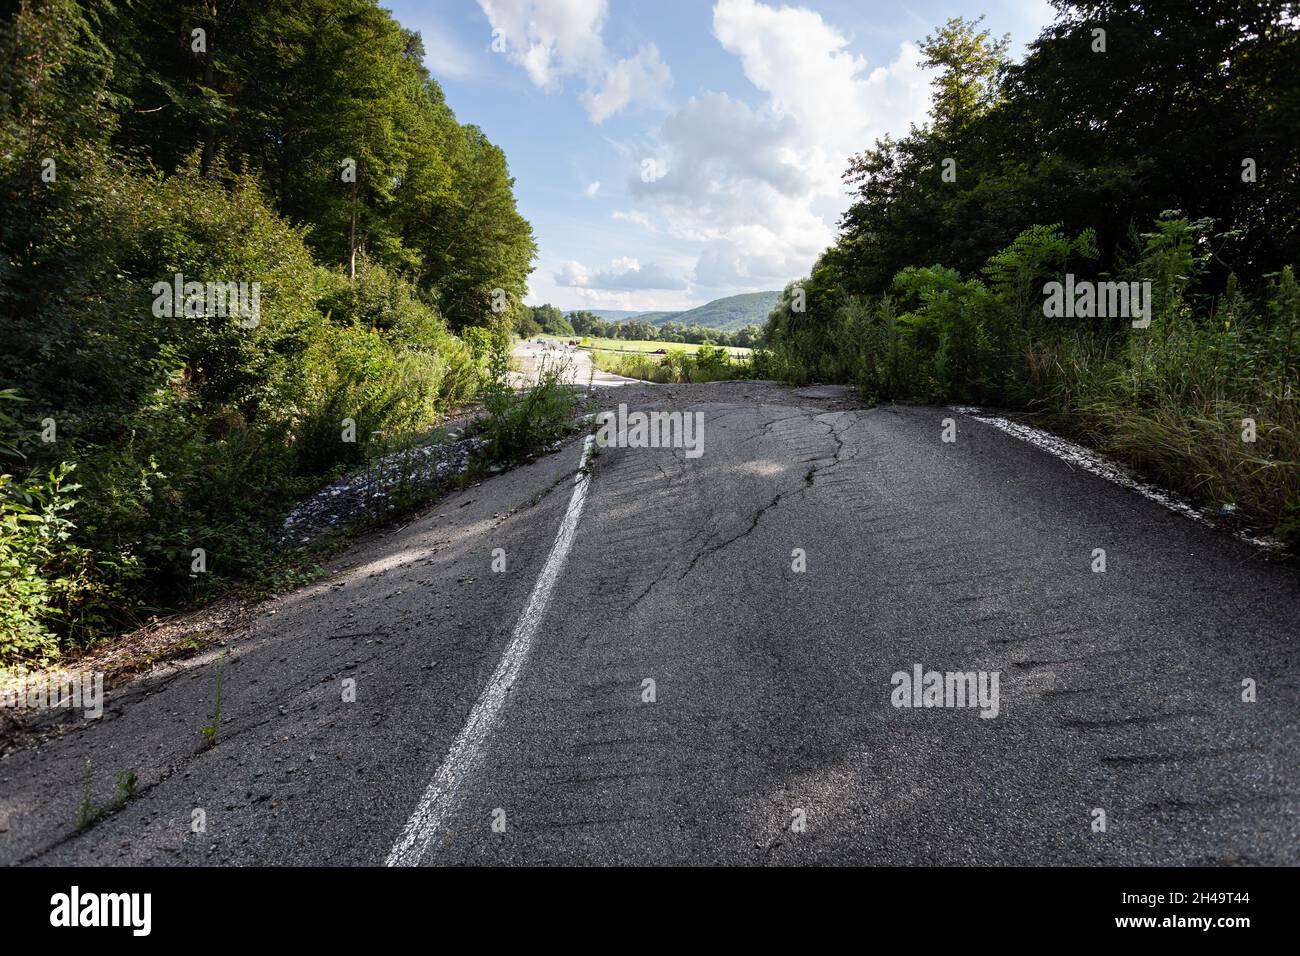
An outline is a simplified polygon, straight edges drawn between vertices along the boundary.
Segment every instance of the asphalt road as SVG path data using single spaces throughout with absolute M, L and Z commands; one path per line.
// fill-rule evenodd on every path
M 682 448 L 605 448 L 575 484 L 582 443 L 449 497 L 406 527 L 372 535 L 338 561 L 329 580 L 267 603 L 225 646 L 221 732 L 210 749 L 199 734 L 213 710 L 215 653 L 163 668 L 113 695 L 101 720 L 71 720 L 63 734 L 0 759 L 0 863 L 383 865 L 437 779 L 444 782 L 412 863 L 1294 864 L 1300 861 L 1300 583 L 1294 570 L 1267 563 L 1258 549 L 1085 472 L 1007 434 L 941 407 L 863 407 L 757 383 L 614 389 L 608 401 L 702 412 L 703 455 L 689 459 Z M 999 674 L 998 716 L 967 707 L 894 707 L 892 675 L 915 668 Z M 87 830 L 74 828 L 87 758 L 92 761 L 92 803 L 111 804 L 116 773 L 135 771 L 138 793 Z M 582 482 L 585 494 L 562 567 L 552 559 Z M 555 584 L 539 611 L 535 591 L 550 562 Z M 957 441 L 940 441 L 946 417 L 957 419 Z M 1242 702 L 1243 679 L 1255 681 L 1257 701 Z M 1106 550 L 1106 573 L 1092 571 L 1096 548 Z M 493 549 L 505 550 L 506 571 L 492 571 Z M 356 680 L 356 702 L 342 700 L 346 678 Z

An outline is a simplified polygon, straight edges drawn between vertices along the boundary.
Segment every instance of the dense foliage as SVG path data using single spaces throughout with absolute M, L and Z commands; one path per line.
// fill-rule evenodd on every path
M 257 571 L 276 551 L 275 528 L 291 500 L 476 394 L 492 342 L 509 336 L 508 316 L 492 311 L 496 301 L 521 295 L 535 250 L 529 225 L 517 214 L 504 155 L 475 127 L 458 124 L 422 62 L 422 43 L 371 0 L 308 0 L 292 4 L 171 0 L 23 0 L 0 24 L 0 335 L 0 395 L 5 398 L 0 424 L 0 665 L 48 660 L 157 608 L 172 607 Z
M 748 359 L 736 359 L 726 348 L 705 344 L 693 352 L 668 348 L 663 356 L 610 351 L 597 349 L 592 352 L 593 362 L 602 370 L 632 378 L 661 383 L 697 383 L 746 379 L 757 377 L 763 372 L 765 356 L 759 353 Z
M 542 363 L 534 383 L 528 389 L 516 389 L 510 381 L 508 350 L 499 342 L 491 349 L 483 394 L 486 413 L 481 425 L 480 436 L 485 442 L 483 456 L 495 466 L 523 462 L 551 449 L 556 441 L 574 431 L 576 426 L 574 412 L 578 405 L 578 398 L 572 385 L 571 367 L 565 359 Z
M 954 19 L 923 41 L 923 56 L 937 72 L 930 122 L 897 141 L 887 138 L 853 159 L 844 179 L 857 191 L 837 239 L 803 281 L 789 286 L 765 329 L 775 373 L 794 381 L 829 380 L 855 383 L 871 398 L 981 402 L 1045 412 L 1054 422 L 1212 505 L 1236 504 L 1284 535 L 1296 536 L 1300 520 L 1300 301 L 1292 268 L 1300 254 L 1300 32 L 1293 2 L 1202 0 L 1194 4 L 1135 2 L 1057 2 L 1058 14 L 1018 64 L 1007 60 L 1006 45 L 975 23 Z M 1069 274 L 1083 280 L 1151 282 L 1154 302 L 1149 328 L 1115 317 L 1047 317 L 1045 290 Z
M 574 327 L 559 309 L 549 304 L 536 307 L 524 307 L 518 310 L 515 320 L 515 332 L 523 338 L 539 334 L 562 335 L 575 335 Z
M 756 326 L 746 326 L 732 332 L 698 325 L 685 325 L 671 320 L 657 325 L 641 319 L 610 321 L 586 311 L 578 311 L 568 315 L 573 331 L 579 335 L 633 341 L 657 341 L 687 344 L 702 344 L 746 348 L 754 347 L 761 337 L 761 330 Z

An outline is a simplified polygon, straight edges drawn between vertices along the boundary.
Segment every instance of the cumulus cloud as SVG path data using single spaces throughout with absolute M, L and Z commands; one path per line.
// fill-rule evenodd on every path
M 477 0 L 493 28 L 493 48 L 502 50 L 514 64 L 523 68 L 535 86 L 550 91 L 557 89 L 565 76 L 579 77 L 586 84 L 581 100 L 593 122 L 599 124 L 634 103 L 659 103 L 672 81 L 671 72 L 652 43 L 642 47 L 635 55 L 618 60 L 604 45 L 603 30 L 608 10 L 606 0 Z
M 611 218 L 617 221 L 622 221 L 636 224 L 641 226 L 652 232 L 656 231 L 647 213 L 636 211 L 614 210 L 611 214 Z
M 587 198 L 595 198 L 599 192 L 601 185 L 601 181 L 594 181 L 585 188 L 584 193 Z
M 637 259 L 630 257 L 614 259 L 609 268 L 592 273 L 580 263 L 572 260 L 565 262 L 555 276 L 556 285 L 580 288 L 631 291 L 642 290 L 684 290 L 689 286 L 683 277 L 672 274 L 664 267 L 653 262 L 642 266 Z
M 619 60 L 605 71 L 597 86 L 588 88 L 582 95 L 582 101 L 592 121 L 598 124 L 620 111 L 633 102 L 654 103 L 661 102 L 665 92 L 672 84 L 671 72 L 661 59 L 657 47 L 650 43 L 632 57 Z
M 693 277 L 698 286 L 716 288 L 772 288 L 808 271 L 815 257 L 834 239 L 834 224 L 847 202 L 840 179 L 850 154 L 869 147 L 884 132 L 902 133 L 925 116 L 929 103 L 929 78 L 918 65 L 920 54 L 913 44 L 901 44 L 895 61 L 875 69 L 849 50 L 849 39 L 815 11 L 748 0 L 718 0 L 713 9 L 714 34 L 724 49 L 738 58 L 747 80 L 766 97 L 757 108 L 719 91 L 697 95 L 665 120 L 629 182 L 630 193 L 654 204 L 674 236 L 704 243 Z
M 868 70 L 867 60 L 848 51 L 848 39 L 813 10 L 790 7 L 771 7 L 755 0 L 719 0 L 714 9 L 714 34 L 727 51 L 739 57 L 745 76 L 754 86 L 769 95 L 768 106 L 777 115 L 796 117 L 802 133 L 810 136 L 816 144 L 844 153 L 860 150 L 888 128 L 905 133 L 909 122 L 923 117 L 929 105 L 929 79 L 917 64 L 921 54 L 914 44 L 901 43 L 898 58 L 888 66 Z
M 634 192 L 702 199 L 728 181 L 760 181 L 784 192 L 798 192 L 810 187 L 805 174 L 793 161 L 786 144 L 797 135 L 797 125 L 791 118 L 758 113 L 724 93 L 711 92 L 690 99 L 686 106 L 665 121 L 659 133 L 672 155 L 648 176 L 641 176 L 633 186 Z
M 561 77 L 568 74 L 581 74 L 602 62 L 605 56 L 601 32 L 607 11 L 607 0 L 479 0 L 479 5 L 488 18 L 493 30 L 494 49 L 502 42 L 511 61 L 524 68 L 533 84 L 545 89 L 556 88 Z
M 558 285 L 570 287 L 585 287 L 589 285 L 590 275 L 588 271 L 581 263 L 574 260 L 570 260 L 563 263 L 555 275 L 555 280 Z

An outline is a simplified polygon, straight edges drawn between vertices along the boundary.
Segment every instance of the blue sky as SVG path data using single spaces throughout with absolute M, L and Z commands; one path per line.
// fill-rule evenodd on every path
M 950 16 L 984 16 L 996 34 L 1010 33 L 1017 57 L 1053 15 L 1045 0 L 921 0 L 914 2 L 807 0 L 786 5 L 760 0 L 396 0 L 387 4 L 399 21 L 424 35 L 428 66 L 461 121 L 480 125 L 508 156 L 521 212 L 533 223 L 539 250 L 527 302 L 563 307 L 650 310 L 687 308 L 721 296 L 780 287 L 803 274 L 834 236 L 836 220 L 849 201 L 839 180 L 847 157 L 887 131 L 899 135 L 926 116 L 931 75 L 917 66 L 916 43 Z

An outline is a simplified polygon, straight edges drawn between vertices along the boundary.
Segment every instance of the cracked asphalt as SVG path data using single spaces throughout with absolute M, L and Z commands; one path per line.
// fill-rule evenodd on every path
M 595 461 L 586 506 L 537 639 L 445 827 L 435 834 L 424 864 L 1295 864 L 1300 861 L 1300 588 L 1296 573 L 1231 535 L 1203 526 L 947 408 L 862 406 L 831 391 L 796 391 L 763 382 L 695 386 L 627 386 L 602 393 L 608 404 L 702 412 L 705 454 L 689 460 L 680 448 L 604 448 Z M 381 865 L 494 671 L 555 540 L 578 462 L 580 438 L 553 455 L 447 497 L 405 526 L 372 534 L 334 562 L 327 580 L 265 603 L 217 649 L 158 669 L 112 694 L 100 721 L 67 718 L 36 745 L 9 745 L 0 761 L 0 863 Z M 999 673 L 999 716 L 984 720 L 975 708 L 895 708 L 891 675 L 922 669 Z M 206 749 L 199 729 L 211 719 L 218 665 L 224 682 L 217 745 Z M 110 808 L 93 827 L 76 829 L 89 759 L 92 804 Z M 129 770 L 140 778 L 137 793 L 115 810 L 114 777 Z M 939 440 L 945 417 L 958 419 L 957 442 Z M 1093 549 L 1106 549 L 1107 572 L 1092 572 Z M 506 552 L 506 572 L 491 571 L 495 548 Z M 1243 702 L 1243 680 L 1255 682 L 1257 701 Z M 355 680 L 356 702 L 343 701 L 344 679 Z

